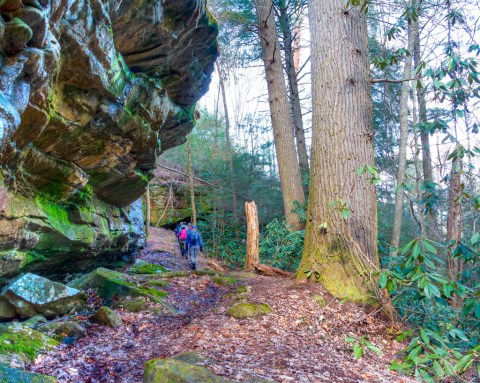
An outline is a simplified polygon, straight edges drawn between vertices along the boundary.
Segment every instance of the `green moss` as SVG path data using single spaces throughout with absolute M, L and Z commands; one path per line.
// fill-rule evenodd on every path
M 3 383 L 54 383 L 58 382 L 56 378 L 42 374 L 32 373 L 18 369 L 11 368 L 5 365 L 0 365 L 0 382 Z
M 249 293 L 250 289 L 249 286 L 245 285 L 241 285 L 243 286 L 239 286 L 236 290 L 237 293 L 240 294 L 244 294 Z
M 130 299 L 123 298 L 116 302 L 115 301 L 114 307 L 123 307 L 124 311 L 136 313 L 146 310 L 148 306 L 146 300 L 142 297 L 138 297 L 140 298 Z
M 37 331 L 28 328 L 12 327 L 0 328 L 0 354 L 18 354 L 30 361 L 33 361 L 41 352 L 51 350 L 54 346 L 58 345 L 58 342 L 51 338 Z
M 211 278 L 213 282 L 219 285 L 226 286 L 230 286 L 235 284 L 238 283 L 238 280 L 234 278 L 228 277 L 213 277 Z
M 327 306 L 327 302 L 325 298 L 321 295 L 315 295 L 311 298 L 321 307 L 323 307 Z
M 166 268 L 160 265 L 149 263 L 141 260 L 137 260 L 135 264 L 130 268 L 129 268 L 128 272 L 134 274 L 156 274 L 161 273 L 166 271 Z
M 270 314 L 271 310 L 270 305 L 261 303 L 260 304 L 244 303 L 237 303 L 231 307 L 227 310 L 226 315 L 231 316 L 237 319 L 243 319 L 253 317 L 261 316 Z
M 169 285 L 169 282 L 168 282 L 161 280 L 155 280 L 151 281 L 149 281 L 146 283 L 150 286 L 157 287 L 165 287 Z

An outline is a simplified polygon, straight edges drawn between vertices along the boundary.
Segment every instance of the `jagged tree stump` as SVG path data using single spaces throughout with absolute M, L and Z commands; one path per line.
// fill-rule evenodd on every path
M 245 269 L 248 271 L 255 271 L 255 266 L 259 264 L 259 223 L 258 218 L 257 207 L 254 201 L 250 202 L 246 202 L 245 205 L 246 216 L 247 226 L 247 235 L 246 258 L 246 265 Z

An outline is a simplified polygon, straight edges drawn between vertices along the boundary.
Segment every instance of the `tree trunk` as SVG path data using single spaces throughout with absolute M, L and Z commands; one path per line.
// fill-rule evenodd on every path
M 148 239 L 150 236 L 150 212 L 151 208 L 150 195 L 150 184 L 148 184 L 146 190 L 146 198 L 145 196 L 146 202 L 146 209 L 145 226 L 145 230 L 146 238 Z
M 374 164 L 371 86 L 366 15 L 356 7 L 351 7 L 345 12 L 344 0 L 310 0 L 309 13 L 311 34 L 313 130 L 312 153 L 310 172 L 311 176 L 305 244 L 301 262 L 296 278 L 314 278 L 336 297 L 345 298 L 364 304 L 378 304 L 378 293 L 372 271 L 378 270 L 376 189 L 366 175 L 359 176 L 358 171 L 362 166 Z
M 433 177 L 431 153 L 429 138 L 429 133 L 422 129 L 421 128 L 420 135 L 422 150 L 422 164 L 424 193 L 424 199 L 428 197 L 428 188 L 433 186 Z M 427 122 L 427 115 L 426 90 L 425 88 L 416 90 L 419 112 L 419 125 L 422 126 Z M 425 233 L 428 238 L 433 238 L 436 225 L 436 220 L 435 213 L 432 209 L 428 209 L 426 213 L 425 226 Z M 418 22 L 414 24 L 416 28 L 415 31 L 416 37 L 414 47 L 414 62 L 415 68 L 419 66 L 422 60 L 421 56 L 420 37 L 419 24 Z M 422 4 L 420 0 L 418 4 Z M 420 72 L 418 76 L 422 76 Z M 420 9 L 418 13 L 420 14 Z
M 193 225 L 197 225 L 196 208 L 195 204 L 194 183 L 193 177 L 192 162 L 192 152 L 191 147 L 190 136 L 187 137 L 188 160 L 188 167 L 189 183 L 189 187 L 191 203 L 191 208 L 192 214 L 191 221 Z
M 290 228 L 294 230 L 301 229 L 302 226 L 298 216 L 292 212 L 294 208 L 294 202 L 304 203 L 304 198 L 299 165 L 295 148 L 293 123 L 289 111 L 289 105 L 281 58 L 278 38 L 274 16 L 272 0 L 255 0 L 259 26 L 259 31 L 268 89 L 270 110 L 276 151 L 281 184 L 282 186 L 283 198 L 286 221 Z
M 234 176 L 233 171 L 232 148 L 230 136 L 230 123 L 227 102 L 224 82 L 223 78 L 223 74 L 218 61 L 216 64 L 222 96 L 224 109 L 225 123 L 225 131 L 227 150 L 228 162 L 229 166 L 230 186 L 232 198 L 232 202 L 233 218 L 236 222 L 238 220 L 237 207 L 237 198 L 235 193 Z
M 399 155 L 397 175 L 397 186 L 395 196 L 395 202 L 394 215 L 390 245 L 393 250 L 393 255 L 396 255 L 399 247 L 401 230 L 403 215 L 404 195 L 405 195 L 404 187 L 406 180 L 407 148 L 409 128 L 409 112 L 408 103 L 410 88 L 410 81 L 406 80 L 412 77 L 412 55 L 407 55 L 405 59 L 401 92 L 400 105 L 400 128 L 399 151 Z M 407 48 L 409 52 L 413 51 L 416 38 L 416 34 L 418 19 L 417 17 L 416 21 L 409 19 L 408 36 L 408 43 Z M 412 8 L 414 1 L 410 0 L 408 6 Z
M 306 144 L 300 98 L 298 87 L 298 81 L 293 48 L 293 42 L 291 30 L 292 27 L 290 18 L 288 14 L 288 8 L 285 0 L 279 0 L 280 14 L 280 24 L 283 37 L 283 47 L 285 54 L 285 59 L 289 90 L 289 97 L 295 134 L 297 152 L 300 169 L 302 176 L 308 175 L 309 170 L 308 155 Z
M 255 266 L 259 264 L 259 223 L 258 218 L 257 207 L 254 201 L 250 202 L 246 202 L 245 205 L 246 216 L 247 226 L 247 235 L 246 258 L 246 264 L 245 269 L 248 271 L 255 271 Z
M 461 206 L 459 200 L 462 186 L 461 183 L 462 159 L 457 156 L 455 156 L 452 162 L 452 166 L 450 174 L 449 200 L 449 204 L 447 220 L 447 241 L 459 241 L 460 237 L 460 230 L 459 228 L 461 212 Z M 456 280 L 456 276 L 458 269 L 457 262 L 449 256 L 448 260 L 449 272 L 452 280 Z M 457 146 L 455 150 L 456 150 L 460 147 Z

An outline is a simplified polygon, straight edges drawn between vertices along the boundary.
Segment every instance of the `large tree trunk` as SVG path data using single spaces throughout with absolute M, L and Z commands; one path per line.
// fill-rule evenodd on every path
M 289 111 L 289 105 L 281 58 L 278 38 L 274 16 L 272 0 L 255 0 L 258 18 L 260 39 L 269 95 L 269 101 L 280 179 L 282 187 L 284 207 L 286 221 L 290 228 L 295 230 L 303 227 L 297 215 L 291 211 L 294 209 L 294 202 L 304 203 L 304 196 L 301 179 L 300 170 L 295 147 L 293 123 Z
M 303 121 L 298 84 L 297 72 L 295 64 L 293 41 L 291 29 L 293 27 L 288 12 L 287 4 L 285 0 L 279 0 L 280 14 L 280 24 L 283 37 L 283 47 L 285 54 L 285 60 L 289 89 L 289 96 L 293 121 L 295 132 L 296 146 L 300 169 L 302 176 L 308 175 L 309 169 L 308 158 Z
M 399 151 L 399 156 L 397 174 L 397 187 L 395 195 L 395 202 L 394 215 L 390 245 L 393 250 L 393 254 L 396 255 L 399 247 L 402 222 L 403 218 L 404 192 L 404 187 L 406 180 L 407 148 L 409 128 L 409 112 L 408 103 L 410 88 L 410 81 L 407 80 L 412 77 L 412 55 L 406 55 L 403 76 L 403 81 L 401 90 L 400 107 L 400 128 Z M 407 48 L 409 52 L 413 51 L 416 38 L 416 34 L 418 19 L 415 20 L 409 19 L 408 36 L 408 41 Z M 410 0 L 408 6 L 411 8 L 415 1 Z
M 358 171 L 363 165 L 374 165 L 371 86 L 366 15 L 356 7 L 351 7 L 345 12 L 344 0 L 310 0 L 309 11 L 312 48 L 312 76 L 313 136 L 310 172 L 311 176 L 305 246 L 297 278 L 315 278 L 333 295 L 366 304 L 377 304 L 379 294 L 376 290 L 376 284 L 373 271 L 378 270 L 376 189 L 366 175 L 359 176 Z M 348 219 L 343 218 L 348 209 L 350 214 Z
M 428 197 L 428 188 L 433 185 L 433 177 L 431 153 L 429 138 L 429 133 L 422 129 L 420 133 L 420 136 L 422 148 L 422 163 L 424 190 L 424 199 Z M 419 124 L 421 126 L 427 122 L 426 88 L 416 90 L 419 112 Z M 436 225 L 436 219 L 434 209 L 428 209 L 426 213 L 425 226 L 425 233 L 428 238 L 433 238 Z M 415 32 L 416 36 L 414 47 L 414 64 L 417 68 L 422 60 L 421 56 L 420 35 L 419 24 L 418 22 L 414 24 L 416 28 Z M 418 2 L 421 6 L 421 1 Z M 420 14 L 420 9 L 418 13 Z
M 254 201 L 250 202 L 245 202 L 246 219 L 247 227 L 247 235 L 246 258 L 246 263 L 245 270 L 250 271 L 255 270 L 255 266 L 259 264 L 259 223 L 258 218 L 257 207 Z
M 192 159 L 192 152 L 191 147 L 190 136 L 187 137 L 188 160 L 188 167 L 189 183 L 189 187 L 191 203 L 191 207 L 192 215 L 191 220 L 193 224 L 193 225 L 197 225 L 196 208 L 195 203 L 194 182 L 193 178 Z
M 236 222 L 238 220 L 237 207 L 237 200 L 235 192 L 234 178 L 233 169 L 232 148 L 230 136 L 230 123 L 225 88 L 223 74 L 218 61 L 216 64 L 222 96 L 224 109 L 225 123 L 225 133 L 226 139 L 227 151 L 229 170 L 231 195 L 232 195 L 232 208 L 233 218 Z

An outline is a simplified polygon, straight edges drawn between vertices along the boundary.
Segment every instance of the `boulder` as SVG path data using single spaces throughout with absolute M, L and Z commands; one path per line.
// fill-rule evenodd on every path
M 312 298 L 320 307 L 324 307 L 327 306 L 327 302 L 324 296 L 317 294 L 318 295 L 313 295 Z
M 0 355 L 20 355 L 26 362 L 32 362 L 40 353 L 52 350 L 59 343 L 52 338 L 47 336 L 42 333 L 35 330 L 18 325 L 16 326 L 6 326 L 0 327 Z
M 270 306 L 268 304 L 260 303 L 255 304 L 253 303 L 237 303 L 229 308 L 226 312 L 226 315 L 238 319 L 244 319 L 254 317 L 262 316 L 270 314 L 271 310 Z
M 145 298 L 141 297 L 133 299 L 123 298 L 122 298 L 115 302 L 114 301 L 113 307 L 116 308 L 121 307 L 127 312 L 137 313 L 146 310 L 148 307 Z
M 22 326 L 26 327 L 35 328 L 40 325 L 43 324 L 47 323 L 48 321 L 43 315 L 39 314 L 38 314 L 22 322 Z
M 73 321 L 61 321 L 57 322 L 46 323 L 38 326 L 37 325 L 36 330 L 52 337 L 58 341 L 70 344 L 74 343 L 77 340 L 86 336 L 87 332 L 84 326 L 77 322 Z
M 22 50 L 33 37 L 33 33 L 30 27 L 24 22 L 18 18 L 13 18 L 13 19 L 5 23 L 4 36 L 2 47 L 4 52 L 8 55 L 12 55 L 17 53 Z
M 0 0 L 0 170 L 0 251 L 19 249 L 26 254 L 25 263 L 12 263 L 12 276 L 28 271 L 57 280 L 69 274 L 132 259 L 145 244 L 144 221 L 141 198 L 154 174 L 159 156 L 165 150 L 182 144 L 194 125 L 196 103 L 208 89 L 217 53 L 218 25 L 208 10 L 206 0 L 151 1 L 84 0 L 44 1 Z M 6 283 L 6 277 L 2 277 L 0 265 L 0 284 Z
M 215 375 L 206 368 L 174 359 L 158 359 L 145 362 L 144 377 L 144 383 L 161 383 L 165 382 L 178 383 L 229 383 L 233 381 Z
M 113 328 L 120 327 L 123 323 L 122 318 L 110 308 L 103 306 L 92 316 L 88 319 L 93 323 L 95 323 L 103 325 L 107 325 Z
M 18 316 L 17 315 L 17 314 L 14 307 L 4 298 L 0 297 L 0 321 L 11 320 Z
M 163 291 L 155 289 L 155 288 L 142 286 L 130 281 L 128 275 L 103 268 L 99 268 L 70 284 L 74 287 L 82 290 L 93 289 L 97 290 L 98 294 L 108 303 L 110 303 L 114 297 L 124 297 L 128 296 L 133 297 L 146 297 L 156 302 L 161 303 L 167 294 Z
M 138 259 L 135 262 L 135 264 L 131 266 L 128 270 L 129 273 L 134 274 L 156 274 L 164 272 L 168 269 L 160 265 L 149 263 L 145 261 Z
M 57 383 L 57 378 L 41 374 L 33 373 L 29 372 L 19 369 L 12 368 L 8 366 L 0 364 L 0 382 L 5 383 Z
M 54 317 L 64 315 L 70 312 L 78 310 L 84 307 L 86 302 L 86 298 L 84 294 L 78 290 L 31 273 L 27 273 L 5 287 L 2 291 L 1 296 L 9 302 L 20 316 L 29 318 L 39 314 L 49 317 Z

